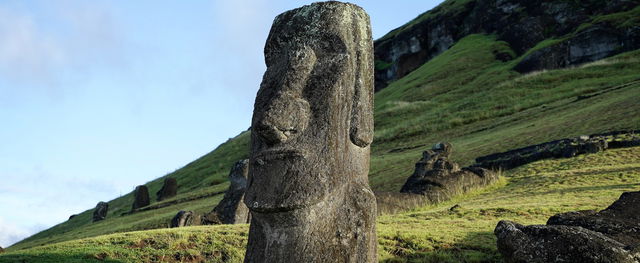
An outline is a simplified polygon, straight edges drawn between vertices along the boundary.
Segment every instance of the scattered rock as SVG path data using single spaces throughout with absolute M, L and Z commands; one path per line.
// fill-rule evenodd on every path
M 460 210 L 461 206 L 458 204 L 455 205 L 448 210 L 451 212 L 456 212 Z
M 176 196 L 177 192 L 178 185 L 177 184 L 177 180 L 174 178 L 166 178 L 163 187 L 156 193 L 157 197 L 157 201 L 160 201 Z
M 179 211 L 173 218 L 171 221 L 170 228 L 180 227 L 191 226 L 201 225 L 202 219 L 202 217 L 196 213 L 192 211 Z
M 494 182 L 498 179 L 498 174 L 485 169 L 477 167 L 472 167 L 460 168 L 458 164 L 448 159 L 453 149 L 449 143 L 437 143 L 431 149 L 424 152 L 421 160 L 416 163 L 416 167 L 414 172 L 406 181 L 401 190 L 402 193 L 406 193 L 419 194 L 424 196 L 433 203 L 436 203 L 448 200 L 457 195 L 462 194 L 476 188 L 484 187 Z
M 265 47 L 266 72 L 256 98 L 253 117 L 248 186 L 244 201 L 251 211 L 251 222 L 245 262 L 377 262 L 377 244 L 375 228 L 376 208 L 375 197 L 368 184 L 370 144 L 373 138 L 373 49 L 369 17 L 362 9 L 352 4 L 331 1 L 315 3 L 283 13 L 275 19 Z
M 106 218 L 108 212 L 109 204 L 105 202 L 99 202 L 94 210 L 93 217 L 93 222 L 95 222 L 103 220 Z
M 548 220 L 547 225 L 539 225 L 525 226 L 509 221 L 501 221 L 497 226 L 494 232 L 498 238 L 497 245 L 506 262 L 636 262 L 640 262 L 640 192 L 623 193 L 620 199 L 606 209 L 599 212 L 595 211 L 583 211 L 564 213 L 553 216 Z
M 203 217 L 205 224 L 214 224 L 218 223 L 227 224 L 242 224 L 249 223 L 250 217 L 249 209 L 247 207 L 243 202 L 247 184 L 248 166 L 250 160 L 246 159 L 235 163 L 230 172 L 229 177 L 230 185 L 223 198 L 217 206 L 212 211 Z
M 149 206 L 150 202 L 149 194 L 147 186 L 143 185 L 140 185 L 135 188 L 134 195 L 134 202 L 132 206 L 132 210 L 135 210 L 142 207 Z

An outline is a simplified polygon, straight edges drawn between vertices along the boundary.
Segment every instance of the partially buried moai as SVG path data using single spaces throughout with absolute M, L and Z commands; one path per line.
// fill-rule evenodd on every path
M 245 262 L 377 262 L 375 229 L 376 207 L 375 197 L 368 184 L 369 155 L 373 134 L 373 46 L 369 18 L 363 9 L 355 5 L 331 1 L 316 3 L 286 12 L 276 17 L 265 47 L 265 59 L 267 68 L 254 105 L 248 187 L 244 201 L 251 211 L 251 224 Z

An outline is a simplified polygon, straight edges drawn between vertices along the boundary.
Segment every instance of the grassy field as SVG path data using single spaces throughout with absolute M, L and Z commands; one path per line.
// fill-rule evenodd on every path
M 501 182 L 489 188 L 467 194 L 445 203 L 420 208 L 409 212 L 393 215 L 385 215 L 378 218 L 379 258 L 381 262 L 498 262 L 502 259 L 496 249 L 493 229 L 499 220 L 506 219 L 526 224 L 544 224 L 549 217 L 557 213 L 569 211 L 591 209 L 603 209 L 618 198 L 623 191 L 640 191 L 640 147 L 611 150 L 595 154 L 582 155 L 575 158 L 539 161 L 507 172 Z M 53 244 L 35 248 L 15 251 L 0 255 L 0 262 L 154 262 L 158 261 L 175 262 L 242 262 L 247 238 L 248 225 L 221 225 L 192 227 L 131 232 L 114 234 Z M 459 205 L 458 209 L 450 210 L 453 205 Z

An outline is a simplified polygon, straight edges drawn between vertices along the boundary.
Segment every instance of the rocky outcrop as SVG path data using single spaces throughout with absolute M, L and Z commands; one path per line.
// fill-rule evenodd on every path
M 230 185 L 220 203 L 209 213 L 203 217 L 205 224 L 244 224 L 249 223 L 250 217 L 249 209 L 247 207 L 243 202 L 247 184 L 248 168 L 249 160 L 246 159 L 236 162 L 233 166 L 229 174 Z
M 70 216 L 69 216 L 68 220 L 70 220 L 76 217 L 77 215 L 78 214 L 74 214 Z
M 563 139 L 526 147 L 512 150 L 506 152 L 493 154 L 477 158 L 474 167 L 481 167 L 489 169 L 511 169 L 525 164 L 544 159 L 555 158 L 568 158 L 587 153 L 596 153 L 607 149 L 640 146 L 640 134 L 636 131 L 617 131 L 608 133 L 580 136 L 575 138 Z
M 108 212 L 109 204 L 105 202 L 99 202 L 94 210 L 93 217 L 93 222 L 95 222 L 103 220 L 106 218 Z
M 548 39 L 566 39 L 558 45 L 532 53 L 516 68 L 522 72 L 547 68 L 554 68 L 588 62 L 640 47 L 638 39 L 638 26 L 619 28 L 606 22 L 592 22 L 592 17 L 630 10 L 639 5 L 638 1 L 624 0 L 601 1 L 483 0 L 459 1 L 450 0 L 443 3 L 383 37 L 375 42 L 376 76 L 376 91 L 385 87 L 391 82 L 401 78 L 431 59 L 447 50 L 459 40 L 471 34 L 495 34 L 498 39 L 508 43 L 517 55 L 521 55 L 542 41 Z M 583 25 L 594 24 L 573 36 L 573 32 Z M 497 54 L 497 59 L 504 60 L 512 58 Z
M 142 207 L 148 206 L 150 203 L 150 201 L 148 189 L 145 185 L 140 185 L 135 188 L 134 195 L 134 201 L 132 206 L 132 210 L 135 210 Z
M 201 225 L 202 219 L 202 217 L 198 214 L 192 211 L 179 211 L 172 219 L 170 224 L 170 228 L 180 227 L 191 226 Z
M 510 221 L 501 221 L 494 231 L 498 239 L 497 245 L 506 262 L 640 262 L 640 200 L 640 192 L 629 192 L 624 194 L 608 208 L 599 212 L 593 211 L 586 211 L 572 212 L 555 215 L 548 220 L 547 225 L 524 226 Z
M 424 152 L 421 160 L 416 164 L 414 173 L 407 179 L 400 192 L 407 193 L 423 195 L 429 202 L 434 203 L 441 202 L 474 189 L 484 187 L 498 180 L 498 175 L 491 171 L 478 167 L 472 167 L 460 168 L 458 164 L 448 159 L 452 151 L 452 146 L 448 143 L 437 143 L 431 149 Z
M 586 29 L 567 39 L 550 46 L 543 48 L 533 52 L 527 56 L 513 68 L 519 72 L 524 73 L 546 69 L 553 69 L 562 68 L 573 65 L 577 65 L 602 59 L 624 52 L 634 50 L 640 47 L 640 27 L 626 28 L 619 29 L 609 25 L 599 24 Z
M 256 98 L 252 123 L 249 181 L 244 201 L 251 211 L 251 221 L 245 262 L 377 262 L 376 215 L 375 197 L 368 184 L 370 144 L 373 138 L 373 48 L 369 18 L 363 9 L 352 4 L 331 1 L 315 3 L 283 13 L 275 19 L 265 47 L 266 72 Z
M 178 185 L 177 184 L 177 180 L 174 178 L 166 178 L 164 182 L 163 187 L 156 193 L 157 199 L 157 201 L 160 201 L 176 196 L 177 192 Z

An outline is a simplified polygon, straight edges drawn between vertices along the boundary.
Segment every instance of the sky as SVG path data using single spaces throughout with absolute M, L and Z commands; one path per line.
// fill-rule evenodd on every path
M 249 127 L 255 98 L 264 70 L 263 47 L 274 17 L 282 12 L 313 2 L 285 0 L 195 0 L 190 1 L 128 0 L 59 0 L 1 0 L 0 8 L 0 246 L 5 247 L 33 234 L 67 220 L 69 216 L 94 207 L 97 202 L 111 200 L 132 191 L 136 185 L 140 185 L 178 169 L 212 150 L 218 145 Z M 441 0 L 362 1 L 351 1 L 361 6 L 370 14 L 375 39 L 437 5 Z

